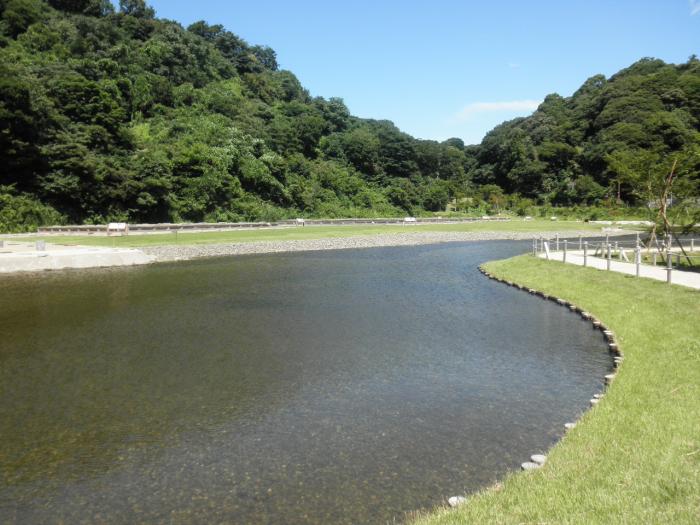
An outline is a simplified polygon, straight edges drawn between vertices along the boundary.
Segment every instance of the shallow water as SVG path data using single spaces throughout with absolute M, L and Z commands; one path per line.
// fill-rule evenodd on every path
M 564 308 L 485 278 L 475 270 L 478 263 L 526 251 L 530 243 L 485 242 L 223 258 L 128 269 L 53 273 L 0 279 L 0 522 L 35 523 L 159 523 L 380 523 L 403 518 L 405 512 L 444 503 L 446 497 L 478 489 L 518 467 L 530 454 L 545 450 L 562 435 L 563 424 L 583 412 L 611 363 L 599 332 Z

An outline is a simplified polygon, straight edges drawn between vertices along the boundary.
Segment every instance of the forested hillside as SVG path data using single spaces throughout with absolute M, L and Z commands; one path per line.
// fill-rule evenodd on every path
M 490 132 L 475 150 L 477 166 L 471 174 L 475 183 L 495 183 L 508 192 L 560 204 L 594 203 L 607 197 L 631 202 L 642 198 L 647 189 L 647 184 L 670 172 L 674 160 L 678 159 L 677 169 L 685 186 L 677 191 L 688 192 L 693 182 L 696 192 L 700 165 L 700 62 L 694 55 L 685 64 L 673 65 L 654 59 L 643 59 L 607 79 L 602 75 L 591 76 L 569 99 L 553 94 L 548 96 L 533 115 L 504 123 Z
M 635 174 L 652 163 L 664 164 L 672 152 L 684 151 L 683 169 L 698 172 L 697 148 L 700 117 L 700 62 L 695 58 L 677 66 L 646 58 L 611 78 L 592 77 L 570 99 L 551 94 L 531 117 L 508 122 L 491 131 L 480 146 L 465 146 L 459 138 L 439 142 L 413 139 L 389 122 L 354 118 L 340 98 L 312 97 L 291 71 L 279 70 L 274 49 L 248 43 L 222 26 L 198 22 L 186 28 L 175 22 L 158 18 L 143 0 L 120 0 L 118 10 L 107 0 L 0 0 L 0 146 L 2 166 L 0 177 L 0 226 L 10 229 L 55 222 L 268 220 L 299 216 L 368 216 L 412 214 L 443 210 L 449 200 L 478 212 L 484 199 L 501 207 L 501 190 L 540 202 L 560 204 L 594 203 L 619 196 L 628 203 L 643 198 L 633 188 Z

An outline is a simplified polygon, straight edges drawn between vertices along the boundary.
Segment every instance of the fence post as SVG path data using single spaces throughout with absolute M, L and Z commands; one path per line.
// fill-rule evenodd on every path
M 672 262 L 671 255 L 670 251 L 667 251 L 666 255 L 667 269 L 667 283 L 671 285 L 672 279 Z
M 565 239 L 563 242 L 563 262 L 566 263 L 567 251 L 567 247 L 568 241 Z
M 582 241 L 582 235 L 579 235 L 579 252 L 582 248 L 583 239 Z
M 559 233 L 555 234 L 555 251 L 559 251 Z
M 583 266 L 586 267 L 587 265 L 588 245 L 588 241 L 585 241 L 583 247 Z
M 657 266 L 657 251 L 654 251 L 653 254 L 653 266 Z
M 612 253 L 611 248 L 611 246 L 608 242 L 607 247 L 607 260 L 606 269 L 609 271 L 611 268 L 611 257 Z
M 639 245 L 638 243 L 635 249 L 635 259 L 636 273 L 636 277 L 640 276 L 641 254 L 641 249 Z

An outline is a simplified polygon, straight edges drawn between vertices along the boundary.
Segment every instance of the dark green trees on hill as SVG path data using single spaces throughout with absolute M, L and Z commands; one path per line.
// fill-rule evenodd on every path
M 493 130 L 479 146 L 465 146 L 459 138 L 438 142 L 413 139 L 389 122 L 354 118 L 340 98 L 312 97 L 291 72 L 279 69 L 275 52 L 268 47 L 253 45 L 221 26 L 198 21 L 185 29 L 174 21 L 160 20 L 143 0 L 120 0 L 118 10 L 107 0 L 0 0 L 0 149 L 3 168 L 0 177 L 0 229 L 18 229 L 47 222 L 124 220 L 137 221 L 263 220 L 299 216 L 367 216 L 409 214 L 444 210 L 448 201 L 465 197 L 503 201 L 489 184 L 548 203 L 593 203 L 618 194 L 628 201 L 641 199 L 633 187 L 639 150 L 649 153 L 659 162 L 675 152 L 686 152 L 684 169 L 697 170 L 697 158 L 687 152 L 697 147 L 700 100 L 700 64 L 694 57 L 679 67 L 645 59 L 609 79 L 594 76 L 570 99 L 551 94 L 533 116 L 508 122 Z
M 700 61 L 692 56 L 687 63 L 676 66 L 652 59 L 643 59 L 608 79 L 600 74 L 588 79 L 571 98 L 563 98 L 555 94 L 548 96 L 532 116 L 507 122 L 491 131 L 476 150 L 478 166 L 473 173 L 474 182 L 494 182 L 509 192 L 562 204 L 593 203 L 606 196 L 630 202 L 639 197 L 638 181 L 628 173 L 634 159 L 652 156 L 656 161 L 638 164 L 634 170 L 656 170 L 660 176 L 667 174 L 676 158 L 685 158 L 685 175 L 697 182 L 700 165 Z

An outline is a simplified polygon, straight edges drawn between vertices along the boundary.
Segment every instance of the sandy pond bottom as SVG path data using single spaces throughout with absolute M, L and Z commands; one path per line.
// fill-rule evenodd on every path
M 405 512 L 444 503 L 445 497 L 478 489 L 514 469 L 531 454 L 546 449 L 562 435 L 563 425 L 584 411 L 611 363 L 600 333 L 566 309 L 487 279 L 476 270 L 477 263 L 526 251 L 528 242 L 480 242 L 459 244 L 247 256 L 108 270 L 73 271 L 3 278 L 0 283 L 0 517 L 1 523 L 159 523 L 380 523 L 403 518 Z

